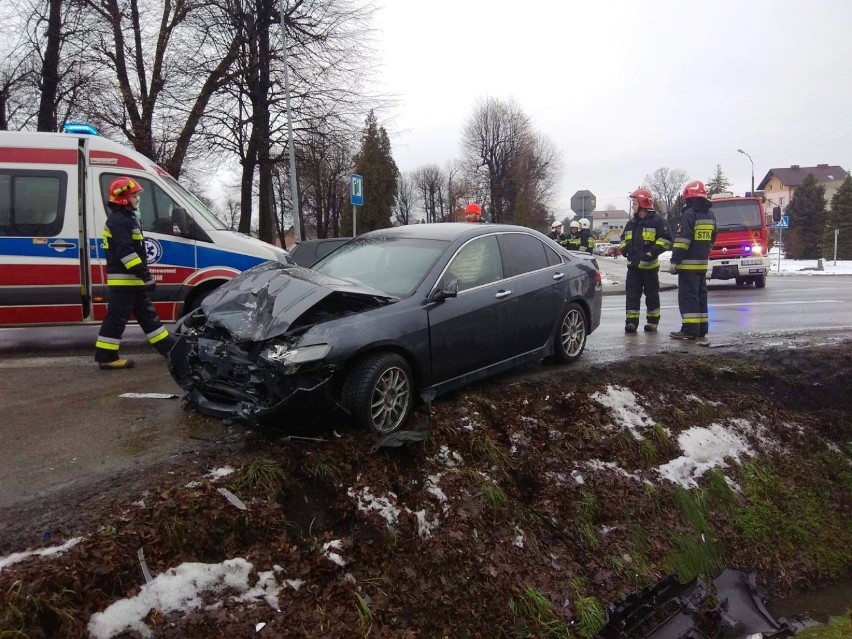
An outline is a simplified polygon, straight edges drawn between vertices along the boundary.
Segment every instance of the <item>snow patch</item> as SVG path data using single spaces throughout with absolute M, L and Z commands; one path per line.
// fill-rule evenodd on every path
M 697 479 L 713 467 L 727 467 L 726 459 L 732 458 L 738 461 L 742 455 L 753 455 L 754 453 L 748 443 L 740 434 L 720 423 L 714 423 L 709 428 L 699 427 L 690 428 L 678 435 L 678 443 L 684 454 L 659 467 L 658 471 L 663 478 L 687 488 L 697 487 Z M 731 420 L 731 426 L 751 426 L 743 420 Z
M 610 410 L 614 414 L 617 426 L 628 429 L 637 440 L 644 439 L 639 430 L 653 426 L 655 422 L 638 402 L 634 393 L 629 389 L 617 386 L 608 386 L 604 392 L 594 392 L 590 398 Z
M 9 566 L 34 556 L 47 557 L 63 554 L 78 544 L 84 537 L 78 537 L 71 539 L 59 546 L 26 551 L 11 554 L 4 557 L 0 558 L 0 571 Z
M 212 481 L 225 477 L 234 473 L 235 469 L 229 466 L 226 466 L 212 470 L 205 475 L 207 477 Z
M 322 554 L 328 559 L 339 566 L 343 567 L 346 565 L 346 561 L 337 553 L 333 551 L 342 549 L 342 540 L 333 540 L 333 541 L 326 543 L 322 546 Z

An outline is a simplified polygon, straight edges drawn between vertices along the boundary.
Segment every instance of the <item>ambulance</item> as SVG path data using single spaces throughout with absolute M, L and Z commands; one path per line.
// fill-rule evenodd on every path
M 158 282 L 152 298 L 161 320 L 169 322 L 198 307 L 208 293 L 245 270 L 267 260 L 293 263 L 287 251 L 228 229 L 201 201 L 147 157 L 101 136 L 88 125 L 71 125 L 64 133 L 0 132 L 0 327 L 18 326 L 99 323 L 107 311 L 106 261 L 101 237 L 107 214 L 107 186 L 118 176 L 130 176 L 144 187 L 138 213 L 143 227 L 149 270 Z

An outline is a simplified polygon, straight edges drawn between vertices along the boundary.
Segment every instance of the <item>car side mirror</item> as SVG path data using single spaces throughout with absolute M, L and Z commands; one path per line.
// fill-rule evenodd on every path
M 175 226 L 177 226 L 181 234 L 188 237 L 192 237 L 192 227 L 191 220 L 184 208 L 177 207 L 172 210 L 172 221 Z
M 445 282 L 442 288 L 436 290 L 432 297 L 431 301 L 435 302 L 444 300 L 444 299 L 457 297 L 459 290 L 459 284 L 458 279 L 453 278 Z
M 774 206 L 772 210 L 772 216 L 775 223 L 777 223 L 781 221 L 782 215 L 782 210 L 780 206 Z

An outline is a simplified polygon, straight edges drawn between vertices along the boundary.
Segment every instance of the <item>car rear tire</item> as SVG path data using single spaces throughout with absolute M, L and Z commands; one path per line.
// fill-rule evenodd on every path
M 568 306 L 557 327 L 554 337 L 554 354 L 557 361 L 563 363 L 570 363 L 576 361 L 581 355 L 585 347 L 588 331 L 585 313 L 579 304 L 571 302 Z
M 756 288 L 765 288 L 766 284 L 766 275 L 758 275 L 753 278 L 754 284 Z
M 407 361 L 401 355 L 385 352 L 371 355 L 356 365 L 350 372 L 344 385 L 342 396 L 344 405 L 354 418 L 358 424 L 377 434 L 384 435 L 394 432 L 402 426 L 410 413 L 413 403 L 413 378 Z

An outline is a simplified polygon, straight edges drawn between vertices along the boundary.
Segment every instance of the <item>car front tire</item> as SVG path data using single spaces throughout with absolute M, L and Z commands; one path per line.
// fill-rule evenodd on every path
M 585 314 L 579 304 L 571 302 L 568 306 L 557 326 L 556 333 L 554 337 L 554 352 L 556 360 L 562 363 L 570 363 L 576 361 L 581 355 L 585 348 L 588 332 Z
M 343 403 L 359 425 L 364 426 L 376 434 L 385 435 L 397 430 L 403 425 L 411 410 L 413 403 L 413 379 L 410 367 L 405 359 L 398 354 L 385 352 L 372 355 L 361 361 L 350 372 L 343 387 Z

